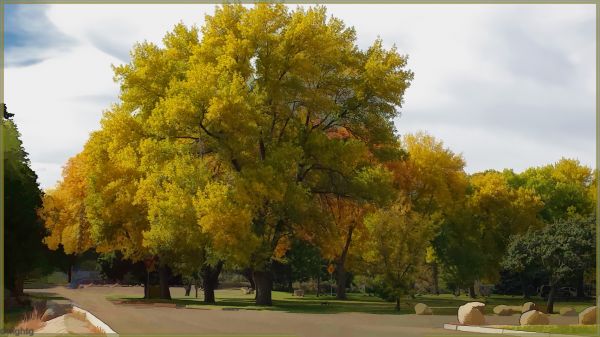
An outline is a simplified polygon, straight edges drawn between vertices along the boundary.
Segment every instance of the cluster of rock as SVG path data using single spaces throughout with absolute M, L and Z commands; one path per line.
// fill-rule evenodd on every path
M 528 302 L 523 305 L 522 312 L 520 319 L 520 325 L 549 325 L 549 316 L 540 309 L 535 303 Z M 574 307 L 562 307 L 559 311 L 561 316 L 578 316 L 578 323 L 582 325 L 587 325 L 596 324 L 596 306 L 592 306 L 584 310 L 578 315 Z
M 517 313 L 521 314 L 519 321 L 519 325 L 548 325 L 550 322 L 548 314 L 544 313 L 540 307 L 532 302 L 528 302 L 520 306 L 499 305 L 493 308 L 494 315 L 503 316 L 509 316 Z M 486 323 L 484 310 L 486 304 L 479 302 L 469 302 L 459 307 L 458 312 L 458 320 L 461 325 L 483 325 Z M 592 306 L 584 310 L 578 315 L 574 307 L 562 307 L 559 314 L 563 316 L 579 316 L 579 324 L 586 325 L 596 324 L 596 306 Z M 433 311 L 430 307 L 422 303 L 417 303 L 414 308 L 416 315 L 432 315 Z

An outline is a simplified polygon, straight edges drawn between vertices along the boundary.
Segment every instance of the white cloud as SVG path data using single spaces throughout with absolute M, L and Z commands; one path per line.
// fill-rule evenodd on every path
M 80 151 L 91 131 L 98 128 L 102 111 L 108 107 L 111 101 L 116 101 L 118 87 L 113 83 L 110 65 L 118 60 L 89 46 L 82 45 L 74 48 L 69 53 L 40 62 L 30 66 L 5 69 L 5 97 L 9 111 L 15 113 L 15 120 L 21 132 L 24 146 L 29 153 L 33 168 L 38 172 L 40 182 L 43 187 L 51 187 L 60 176 L 60 166 L 64 164 L 68 158 Z M 101 101 L 89 99 L 89 96 L 104 95 L 105 99 Z M 44 167 L 43 171 L 37 170 Z

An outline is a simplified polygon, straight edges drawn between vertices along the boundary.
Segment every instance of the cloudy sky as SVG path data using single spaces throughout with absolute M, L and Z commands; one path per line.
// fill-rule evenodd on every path
M 401 53 L 409 54 L 409 68 L 415 72 L 415 79 L 406 94 L 402 115 L 396 122 L 398 132 L 403 133 L 426 130 L 466 159 L 468 172 L 505 168 L 522 169 L 554 162 L 563 157 L 577 158 L 586 165 L 595 166 L 595 128 L 596 68 L 595 5 L 399 5 L 327 5 L 329 12 L 357 29 L 359 47 L 366 48 L 379 35 L 388 47 L 395 43 Z M 201 26 L 207 13 L 213 13 L 214 5 L 28 5 L 5 5 L 5 101 L 22 134 L 22 138 L 42 187 L 49 188 L 55 184 L 67 159 L 81 150 L 91 131 L 98 128 L 102 112 L 117 100 L 118 87 L 112 80 L 111 66 L 129 62 L 129 49 L 135 42 L 146 40 L 160 44 L 162 36 L 178 22 Z

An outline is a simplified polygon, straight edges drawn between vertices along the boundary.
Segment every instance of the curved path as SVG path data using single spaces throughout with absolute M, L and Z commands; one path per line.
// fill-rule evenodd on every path
M 346 336 L 350 337 L 389 336 L 427 336 L 444 334 L 466 334 L 462 332 L 447 331 L 442 328 L 443 324 L 456 322 L 456 316 L 442 316 L 392 315 L 357 313 L 317 314 L 291 313 L 276 311 L 241 310 L 237 311 L 211 310 L 128 305 L 117 305 L 105 299 L 112 294 L 124 295 L 138 293 L 143 290 L 136 287 L 91 287 L 83 289 L 70 289 L 63 287 L 55 287 L 46 289 L 28 289 L 27 292 L 37 292 L 53 294 L 64 297 L 90 312 L 103 321 L 119 334 L 206 334 L 271 335 L 323 337 Z M 493 324 L 514 324 L 519 316 L 504 317 Z M 181 291 L 181 288 L 172 288 L 172 291 Z

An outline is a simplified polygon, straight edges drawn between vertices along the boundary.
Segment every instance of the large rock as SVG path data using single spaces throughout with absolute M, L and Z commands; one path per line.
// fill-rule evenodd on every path
M 521 311 L 523 313 L 533 310 L 539 310 L 538 306 L 534 303 L 532 302 L 527 302 L 523 304 Z
M 559 313 L 560 311 L 560 315 L 565 316 L 577 316 L 577 314 L 576 310 L 572 307 L 561 307 Z
M 540 311 L 536 310 L 529 310 L 521 315 L 520 320 L 520 325 L 547 325 L 549 324 L 549 320 L 548 316 Z
M 579 315 L 579 324 L 588 325 L 596 324 L 596 314 L 597 316 L 596 310 L 596 306 L 595 306 L 584 309 Z
M 44 312 L 41 318 L 44 322 L 55 318 L 62 315 L 54 308 L 47 308 Z
M 485 304 L 478 302 L 470 302 L 459 307 L 458 312 L 458 320 L 460 324 L 469 325 L 481 325 L 485 324 L 485 318 L 483 312 Z
M 485 303 L 479 302 L 470 302 L 467 304 L 470 304 L 472 308 L 473 307 L 477 309 L 484 315 L 485 315 Z
M 510 306 L 504 305 L 499 305 L 495 307 L 494 306 L 493 313 L 499 316 L 509 316 L 513 314 L 514 313 L 512 308 Z
M 414 308 L 416 316 L 417 315 L 431 315 L 433 314 L 431 308 L 427 306 L 428 305 L 421 303 L 417 303 Z

